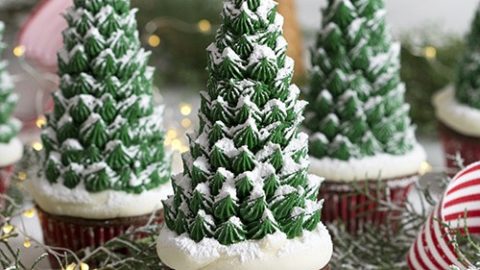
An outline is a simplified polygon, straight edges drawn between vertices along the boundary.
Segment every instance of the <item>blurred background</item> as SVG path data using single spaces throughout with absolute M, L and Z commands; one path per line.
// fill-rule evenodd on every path
M 430 100 L 432 93 L 448 84 L 454 76 L 456 62 L 462 51 L 462 38 L 467 31 L 478 1 L 470 0 L 457 1 L 451 0 L 387 0 L 388 20 L 395 38 L 403 43 L 402 61 L 403 67 L 402 76 L 408 87 L 407 99 L 412 105 L 412 115 L 421 137 L 431 138 L 435 136 L 435 124 Z M 154 55 L 152 62 L 157 68 L 156 85 L 169 107 L 179 107 L 167 112 L 167 117 L 172 117 L 178 127 L 190 127 L 195 120 L 174 119 L 176 117 L 189 116 L 195 109 L 198 91 L 204 88 L 206 78 L 205 65 L 206 57 L 205 48 L 211 41 L 220 19 L 218 15 L 221 9 L 221 0 L 133 0 L 133 5 L 139 8 L 138 19 L 142 39 Z M 55 90 L 55 51 L 61 44 L 61 36 L 50 31 L 51 21 L 55 19 L 61 23 L 61 19 L 55 7 L 45 7 L 47 2 L 67 3 L 71 0 L 0 0 L 0 19 L 6 22 L 7 28 L 6 40 L 10 47 L 9 53 L 5 56 L 11 61 L 10 70 L 16 76 L 18 92 L 22 95 L 16 114 L 25 122 L 27 129 L 37 126 L 37 121 L 50 106 L 48 99 L 49 92 Z M 327 0 L 280 0 L 282 12 L 288 18 L 286 28 L 292 56 L 297 62 L 297 83 L 304 88 L 308 71 L 308 49 L 314 41 L 316 32 L 320 26 L 320 10 Z M 24 135 L 28 141 L 35 140 L 34 132 L 30 130 Z M 186 150 L 178 142 L 174 141 L 176 150 Z M 46 12 L 48 20 L 36 19 Z M 27 42 L 26 48 L 18 47 L 23 45 Z
M 131 0 L 138 9 L 139 29 L 144 46 L 153 52 L 152 63 L 157 69 L 156 77 L 157 99 L 166 105 L 165 123 L 167 131 L 166 144 L 177 153 L 188 151 L 184 134 L 193 130 L 197 121 L 196 116 L 199 100 L 198 92 L 206 87 L 206 56 L 205 49 L 211 41 L 220 21 L 221 0 Z M 427 150 L 432 168 L 443 168 L 442 152 L 436 138 L 434 113 L 430 100 L 434 92 L 448 85 L 454 79 L 456 62 L 463 50 L 463 39 L 478 4 L 476 0 L 387 0 L 388 17 L 395 39 L 402 41 L 402 76 L 407 86 L 407 98 L 412 108 L 412 117 L 417 126 L 418 137 Z M 49 99 L 50 93 L 56 89 L 57 78 L 55 74 L 55 52 L 61 44 L 61 35 L 55 30 L 64 26 L 58 8 L 72 0 L 0 0 L 0 19 L 6 23 L 7 31 L 4 38 L 9 47 L 4 57 L 10 61 L 9 69 L 14 76 L 17 91 L 21 98 L 15 115 L 25 123 L 21 139 L 36 150 L 43 149 L 38 137 L 40 128 L 45 124 L 45 113 L 51 106 Z M 296 80 L 300 87 L 307 87 L 309 61 L 308 49 L 313 43 L 320 26 L 320 10 L 327 0 L 280 0 L 280 11 L 287 18 L 285 27 L 291 56 L 296 60 Z M 43 250 L 30 250 L 25 261 L 33 260 Z M 31 235 L 41 240 L 38 229 L 31 229 Z M 39 228 L 33 219 L 26 226 L 30 228 Z M 182 167 L 176 154 L 176 170 Z M 19 248 L 27 247 L 19 240 Z
M 205 49 L 211 41 L 220 20 L 221 0 L 132 0 L 133 5 L 139 8 L 138 17 L 140 33 L 145 46 L 153 52 L 152 63 L 157 69 L 156 78 L 159 100 L 167 105 L 166 118 L 168 132 L 167 144 L 180 153 L 187 150 L 183 134 L 193 129 L 197 121 L 194 117 L 198 102 L 198 91 L 205 88 L 206 76 L 206 56 Z M 441 156 L 435 138 L 435 121 L 430 100 L 433 93 L 449 84 L 455 75 L 455 65 L 463 49 L 463 36 L 467 32 L 478 2 L 473 0 L 456 1 L 452 0 L 387 0 L 388 20 L 395 38 L 402 42 L 402 76 L 407 86 L 407 99 L 412 107 L 412 117 L 417 126 L 419 136 L 433 157 Z M 23 139 L 40 149 L 38 141 L 38 127 L 45 123 L 44 114 L 50 107 L 49 94 L 56 89 L 55 62 L 55 52 L 61 44 L 61 36 L 51 29 L 62 27 L 63 23 L 57 7 L 49 7 L 48 2 L 56 2 L 64 6 L 72 0 L 0 0 L 0 20 L 6 21 L 7 31 L 5 39 L 10 48 L 4 57 L 10 60 L 10 69 L 15 78 L 21 99 L 16 114 L 25 124 Z M 307 87 L 309 59 L 308 48 L 312 45 L 320 25 L 320 10 L 327 0 L 280 0 L 280 12 L 287 18 L 285 29 L 290 45 L 290 55 L 296 59 L 296 82 L 301 87 Z M 440 158 L 430 161 L 435 165 L 442 166 Z

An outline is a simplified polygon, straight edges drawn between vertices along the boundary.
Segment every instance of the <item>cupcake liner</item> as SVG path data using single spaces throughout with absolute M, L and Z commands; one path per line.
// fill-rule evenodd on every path
M 129 231 L 145 226 L 150 220 L 151 214 L 135 217 L 121 218 L 102 220 L 96 220 L 54 215 L 46 212 L 37 206 L 39 218 L 43 233 L 44 243 L 49 246 L 54 247 L 67 249 L 76 252 L 86 248 L 94 249 L 104 244 L 110 240 L 126 233 Z M 163 211 L 159 210 L 153 222 L 157 224 L 163 223 Z M 53 267 L 58 265 L 57 260 L 50 255 L 50 261 Z M 132 236 L 132 239 L 140 239 L 146 235 L 139 233 Z
M 9 165 L 11 166 L 8 166 L 0 168 L 0 194 L 5 194 L 7 191 L 9 187 L 11 176 L 13 175 L 14 169 L 14 165 Z
M 357 188 L 348 184 L 331 181 L 327 181 L 323 183 L 319 194 L 319 198 L 324 200 L 322 215 L 322 220 L 326 223 L 331 223 L 335 221 L 340 221 L 344 223 L 349 232 L 355 233 L 364 228 L 365 225 L 378 225 L 382 224 L 399 214 L 395 211 L 384 209 L 379 203 L 379 201 L 387 201 L 400 206 L 404 205 L 411 190 L 415 182 L 419 179 L 418 175 L 382 181 L 356 181 Z
M 456 252 L 457 250 L 452 243 L 453 235 L 459 232 L 464 233 L 466 229 L 471 235 L 480 235 L 480 163 L 477 162 L 471 165 L 456 175 L 450 183 L 441 201 L 437 205 L 432 213 L 412 246 L 407 257 L 408 266 L 412 270 L 439 270 L 448 269 L 452 266 L 456 266 L 462 269 L 467 269 L 473 265 L 469 262 L 464 260 L 460 260 L 461 255 Z
M 448 169 L 448 173 L 452 176 L 460 169 L 453 158 L 459 153 L 463 161 L 465 166 L 469 165 L 479 160 L 480 160 L 480 138 L 473 137 L 464 135 L 459 133 L 442 123 L 439 123 L 438 127 L 439 135 L 445 155 L 445 163 Z

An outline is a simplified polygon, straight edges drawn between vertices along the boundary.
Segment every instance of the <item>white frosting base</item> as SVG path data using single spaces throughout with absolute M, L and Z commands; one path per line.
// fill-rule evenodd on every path
M 144 192 L 140 194 L 131 194 L 120 191 L 105 191 L 97 193 L 88 193 L 82 184 L 73 189 L 70 189 L 59 183 L 51 184 L 45 179 L 32 179 L 27 181 L 27 187 L 37 204 L 46 212 L 57 215 L 91 219 L 108 219 L 139 216 L 152 213 L 157 210 L 162 209 L 162 204 L 161 200 L 166 199 L 168 195 L 173 194 L 173 190 L 169 182 L 155 189 Z
M 426 154 L 422 146 L 418 144 L 411 151 L 403 155 L 398 156 L 387 154 L 382 154 L 361 159 L 353 159 L 345 161 L 327 158 L 317 159 L 311 156 L 310 159 L 311 163 L 310 168 L 310 173 L 323 177 L 328 181 L 349 182 L 360 180 L 383 180 L 412 175 L 417 174 L 420 170 L 422 164 L 426 159 Z
M 437 118 L 443 123 L 462 134 L 469 136 L 480 137 L 480 110 L 468 106 L 460 103 L 456 100 L 454 87 L 450 86 L 435 95 L 433 99 L 433 103 L 435 108 Z
M 0 167 L 4 167 L 15 163 L 21 159 L 23 155 L 23 145 L 21 141 L 17 138 L 13 138 L 8 144 L 0 144 Z
M 278 232 L 256 241 L 248 241 L 227 246 L 220 244 L 216 239 L 204 239 L 197 244 L 185 234 L 179 236 L 164 226 L 160 234 L 157 245 L 157 252 L 162 261 L 171 268 L 181 270 L 254 270 L 263 269 L 286 270 L 298 269 L 305 270 L 318 270 L 324 268 L 330 261 L 333 251 L 333 245 L 328 231 L 323 224 L 319 224 L 315 232 L 305 231 L 301 237 L 289 240 L 284 233 Z

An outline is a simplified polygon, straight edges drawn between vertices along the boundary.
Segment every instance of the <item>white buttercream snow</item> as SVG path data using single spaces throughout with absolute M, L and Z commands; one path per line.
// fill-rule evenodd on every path
M 279 270 L 290 270 L 294 269 L 309 270 L 316 270 L 321 269 L 329 263 L 333 252 L 333 245 L 328 231 L 323 224 L 319 224 L 315 231 L 304 231 L 303 236 L 293 239 L 288 239 L 284 233 L 280 232 L 267 236 L 260 240 L 251 240 L 227 246 L 220 244 L 217 240 L 209 238 L 203 240 L 198 243 L 192 240 L 185 234 L 179 236 L 165 226 L 161 231 L 157 245 L 157 252 L 164 263 L 173 269 L 190 270 L 223 270 L 227 269 L 242 270 L 272 269 Z
M 97 193 L 91 193 L 86 190 L 82 183 L 74 189 L 69 189 L 60 183 L 52 184 L 43 178 L 28 180 L 27 185 L 29 191 L 38 205 L 45 211 L 52 214 L 58 215 L 92 219 L 108 219 L 146 215 L 162 208 L 161 201 L 167 198 L 167 196 L 173 194 L 172 186 L 168 183 L 159 187 L 139 194 L 131 194 L 121 191 L 105 191 Z
M 345 161 L 327 158 L 317 159 L 311 156 L 310 159 L 310 173 L 323 177 L 328 181 L 350 182 L 360 180 L 368 180 L 389 179 L 417 174 L 420 170 L 422 164 L 426 159 L 426 154 L 422 146 L 418 144 L 411 151 L 403 155 L 380 154 L 372 157 L 368 157 L 361 159 L 353 159 Z
M 455 99 L 455 90 L 453 86 L 449 86 L 435 95 L 433 99 L 433 103 L 435 108 L 437 118 L 443 123 L 458 132 L 468 136 L 480 137 L 480 110 L 462 104 Z
M 8 144 L 0 144 L 0 167 L 11 165 L 15 163 L 20 160 L 23 155 L 23 145 L 21 141 L 17 138 L 13 138 Z

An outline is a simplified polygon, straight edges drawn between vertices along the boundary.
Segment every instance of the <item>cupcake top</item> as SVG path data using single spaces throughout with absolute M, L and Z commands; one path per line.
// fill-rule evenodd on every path
M 332 244 L 328 232 L 320 221 L 322 204 L 316 199 L 322 179 L 308 175 L 308 136 L 299 131 L 306 103 L 299 100 L 300 89 L 291 84 L 294 62 L 286 55 L 287 43 L 283 36 L 283 18 L 276 11 L 276 2 L 272 0 L 224 0 L 223 23 L 218 31 L 214 42 L 208 47 L 209 63 L 207 68 L 209 75 L 207 91 L 201 93 L 202 103 L 199 113 L 200 129 L 190 137 L 190 152 L 183 155 L 185 172 L 173 178 L 174 195 L 164 201 L 165 222 L 167 226 L 162 229 L 157 248 L 161 259 L 171 268 L 187 270 L 242 269 L 274 269 L 281 270 L 294 269 L 317 270 L 323 268 L 329 261 L 332 254 Z
M 392 41 L 385 19 L 386 12 L 383 0 L 337 0 L 328 2 L 327 7 L 323 9 L 322 28 L 318 35 L 317 41 L 312 51 L 312 62 L 311 87 L 306 95 L 309 102 L 307 109 L 305 126 L 311 134 L 310 143 L 310 154 L 315 160 L 311 167 L 311 171 L 331 181 L 347 181 L 373 179 L 383 179 L 416 174 L 425 158 L 425 154 L 417 142 L 414 133 L 414 127 L 409 116 L 410 107 L 404 101 L 405 87 L 400 78 L 400 45 Z M 395 161 L 396 168 L 387 165 L 388 161 Z M 330 168 L 335 164 L 341 167 Z
M 463 57 L 459 65 L 455 87 L 448 87 L 436 95 L 433 100 L 436 110 L 436 114 L 440 121 L 457 131 L 465 135 L 478 137 L 480 134 L 480 81 L 478 78 L 480 74 L 480 8 L 476 14 L 471 27 L 471 31 L 467 38 L 467 48 Z
M 12 117 L 12 115 L 18 100 L 17 94 L 13 93 L 14 85 L 10 76 L 7 70 L 7 61 L 0 61 L 0 168 L 6 166 L 11 165 L 18 161 L 23 156 L 23 145 L 16 137 L 21 127 L 20 121 Z M 6 46 L 1 42 L 5 28 L 4 23 L 0 21 L 0 56 L 2 53 Z
M 152 95 L 152 84 L 154 69 L 147 65 L 150 54 L 141 48 L 135 17 L 136 10 L 130 8 L 130 0 L 76 0 L 73 7 L 69 9 L 65 15 L 69 27 L 63 32 L 64 40 L 64 47 L 58 54 L 59 75 L 61 79 L 60 90 L 53 95 L 55 104 L 53 113 L 48 116 L 48 122 L 42 134 L 45 153 L 42 179 L 32 181 L 32 191 L 38 204 L 46 211 L 57 214 L 90 218 L 110 218 L 145 214 L 160 207 L 158 199 L 151 199 L 157 195 L 163 193 L 170 176 L 170 163 L 163 146 L 164 132 L 162 126 L 162 108 L 154 106 Z

